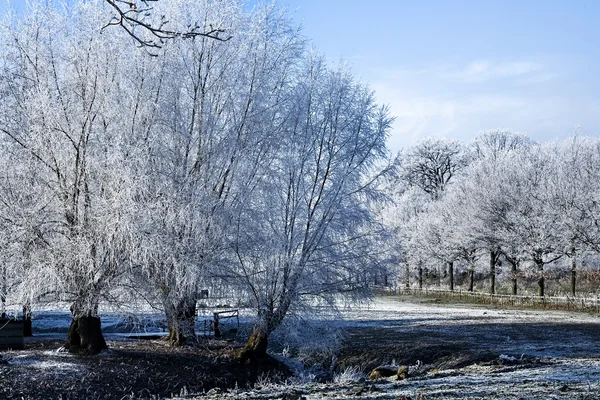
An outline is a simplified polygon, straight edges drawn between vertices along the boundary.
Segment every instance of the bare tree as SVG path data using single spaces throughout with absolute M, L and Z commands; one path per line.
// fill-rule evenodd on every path
M 441 198 L 443 191 L 455 175 L 467 166 L 468 162 L 468 157 L 463 147 L 458 141 L 443 139 L 437 139 L 429 138 L 424 140 L 407 150 L 406 154 L 400 154 L 401 164 L 404 178 L 411 184 L 420 188 L 431 196 L 435 200 Z
M 532 145 L 532 141 L 525 135 L 502 130 L 495 130 L 485 132 L 478 136 L 470 145 L 475 157 L 479 159 L 488 159 L 495 160 L 503 156 L 508 153 L 526 149 Z

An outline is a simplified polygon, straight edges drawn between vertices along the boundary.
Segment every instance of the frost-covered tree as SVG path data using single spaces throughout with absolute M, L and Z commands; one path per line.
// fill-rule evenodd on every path
M 401 179 L 396 175 L 388 175 L 386 184 L 382 189 L 390 199 L 390 202 L 384 203 L 379 212 L 381 219 L 392 236 L 395 249 L 399 259 L 403 264 L 404 274 L 404 286 L 409 289 L 411 285 L 410 275 L 412 270 L 416 271 L 417 282 L 420 289 L 423 285 L 423 261 L 421 255 L 411 243 L 415 230 L 414 226 L 419 215 L 424 212 L 430 201 L 430 197 L 420 189 L 415 187 L 407 187 Z
M 245 203 L 237 218 L 238 232 L 233 244 L 237 263 L 231 273 L 246 289 L 258 314 L 257 319 L 247 344 L 239 356 L 244 360 L 264 356 L 270 334 L 279 326 L 287 315 L 324 301 L 335 307 L 336 295 L 354 293 L 365 286 L 363 276 L 370 274 L 368 261 L 375 260 L 372 218 L 368 205 L 372 187 L 370 181 L 376 162 L 385 155 L 385 140 L 391 121 L 385 109 L 376 104 L 372 93 L 344 68 L 329 70 L 320 57 L 307 55 L 300 74 L 295 78 L 293 96 L 287 109 L 270 163 L 262 170 L 251 199 Z
M 122 99 L 117 78 L 126 66 L 127 55 L 93 28 L 104 17 L 92 3 L 80 3 L 70 13 L 49 7 L 33 7 L 27 19 L 4 27 L 4 79 L 10 82 L 7 91 L 8 111 L 2 113 L 2 137 L 4 151 L 18 155 L 30 166 L 28 178 L 30 195 L 36 197 L 34 204 L 41 212 L 25 237 L 35 237 L 36 247 L 23 246 L 34 253 L 21 289 L 39 296 L 47 292 L 59 293 L 62 298 L 71 302 L 73 320 L 67 345 L 72 351 L 96 352 L 105 347 L 97 314 L 98 303 L 127 263 L 127 250 L 130 224 L 126 211 L 130 200 L 129 181 L 122 173 L 126 155 L 120 149 L 125 141 L 123 125 L 116 106 Z
M 469 157 L 463 145 L 456 140 L 427 138 L 408 149 L 405 153 L 399 155 L 404 178 L 409 184 L 420 188 L 431 196 L 435 200 L 439 199 L 442 195 L 449 182 L 463 169 L 468 165 Z
M 146 177 L 138 182 L 140 246 L 140 262 L 149 280 L 155 288 L 166 313 L 170 344 L 178 345 L 193 337 L 196 301 L 201 290 L 215 278 L 224 278 L 221 269 L 235 224 L 232 218 L 260 179 L 259 167 L 276 157 L 273 146 L 290 104 L 290 82 L 303 47 L 303 41 L 280 10 L 273 6 L 258 8 L 250 15 L 234 2 L 211 2 L 207 5 L 190 2 L 171 10 L 171 15 L 179 15 L 183 20 L 201 15 L 207 26 L 216 21 L 229 21 L 230 30 L 236 34 L 226 43 L 202 36 L 193 41 L 176 40 L 166 46 L 158 57 L 160 64 L 150 82 L 154 104 L 147 112 L 149 124 L 146 135 L 138 135 L 141 165 L 139 175 Z M 254 232 L 258 227 L 248 226 Z
M 467 263 L 471 274 L 478 259 L 485 259 L 489 265 L 490 293 L 496 293 L 496 266 L 501 258 L 509 265 L 513 294 L 517 294 L 517 278 L 528 263 L 532 264 L 538 280 L 538 295 L 545 295 L 545 265 L 552 263 L 565 255 L 571 257 L 571 294 L 575 293 L 577 254 L 598 247 L 598 216 L 599 148 L 597 140 L 576 136 L 565 143 L 555 144 L 535 144 L 524 136 L 503 131 L 491 131 L 483 134 L 470 144 L 471 161 L 451 183 L 414 217 L 405 223 L 407 235 L 402 239 L 406 254 L 422 262 L 439 264 L 440 254 L 451 254 Z
M 503 157 L 507 154 L 513 152 L 517 152 L 529 148 L 532 144 L 531 139 L 522 134 L 504 130 L 493 130 L 482 133 L 470 143 L 470 147 L 475 159 L 485 159 L 496 160 Z
M 452 260 L 460 260 L 467 264 L 467 285 L 468 291 L 473 291 L 474 287 L 474 274 L 476 265 L 481 256 L 481 251 L 488 248 L 477 234 L 478 212 L 477 207 L 473 204 L 474 196 L 470 189 L 465 183 L 466 177 L 461 177 L 445 194 L 445 196 L 438 203 L 442 213 L 445 217 L 444 235 L 441 239 L 440 245 L 446 248 L 447 259 Z
M 571 260 L 570 277 L 570 292 L 574 296 L 576 292 L 577 268 L 577 254 L 590 248 L 595 248 L 598 236 L 597 220 L 598 208 L 595 204 L 598 194 L 600 171 L 600 154 L 598 150 L 598 140 L 575 135 L 560 145 L 557 150 L 552 172 L 549 176 L 548 187 L 550 192 L 549 205 L 554 214 L 553 219 L 558 223 L 563 234 L 570 240 L 570 244 L 565 247 L 564 252 Z
M 458 260 L 460 254 L 465 243 L 457 244 L 454 240 L 457 236 L 455 218 L 456 219 L 454 197 L 450 193 L 446 192 L 443 198 L 430 204 L 426 213 L 422 213 L 416 218 L 421 219 L 416 226 L 418 230 L 412 233 L 418 242 L 417 246 L 417 250 L 420 254 L 418 258 L 426 258 L 438 265 L 440 271 L 445 270 L 444 275 L 448 275 L 448 286 L 450 290 L 454 290 L 454 262 Z
M 501 255 L 511 264 L 511 271 L 513 283 L 513 294 L 517 294 L 517 270 L 520 258 L 517 254 L 513 243 L 499 236 L 500 229 L 505 226 L 506 216 L 514 204 L 510 202 L 508 197 L 512 190 L 511 185 L 516 183 L 506 179 L 512 166 L 505 161 L 530 149 L 532 141 L 526 136 L 508 131 L 497 130 L 483 133 L 472 142 L 470 147 L 475 160 L 464 177 L 467 187 L 462 190 L 471 197 L 471 207 L 474 225 L 472 231 L 477 240 L 488 253 L 490 284 L 490 293 L 494 294 L 496 290 L 496 266 Z
M 500 227 L 500 234 L 503 242 L 507 243 L 525 258 L 533 262 L 535 266 L 538 279 L 538 296 L 545 296 L 545 285 L 544 266 L 560 258 L 565 244 L 565 239 L 558 223 L 552 218 L 553 214 L 551 209 L 550 192 L 548 188 L 548 178 L 552 172 L 551 167 L 554 160 L 555 148 L 550 145 L 539 145 L 531 147 L 530 151 L 517 154 L 504 162 L 508 162 L 505 178 L 512 189 L 507 194 L 507 200 L 508 205 L 504 222 Z

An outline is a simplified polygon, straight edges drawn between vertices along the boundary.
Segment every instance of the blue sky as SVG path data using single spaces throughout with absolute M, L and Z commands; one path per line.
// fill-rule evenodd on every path
M 537 140 L 559 139 L 571 135 L 579 126 L 581 134 L 597 135 L 600 130 L 600 83 L 598 74 L 600 62 L 600 1 L 485 0 L 473 1 L 459 0 L 435 1 L 373 0 L 369 1 L 335 0 L 284 0 L 284 4 L 295 11 L 295 18 L 303 24 L 305 35 L 312 39 L 316 47 L 334 61 L 343 58 L 353 65 L 354 69 L 375 90 L 379 100 L 390 105 L 393 114 L 397 116 L 389 144 L 394 151 L 410 145 L 423 136 L 443 136 L 468 141 L 482 131 L 501 128 L 526 133 Z
M 342 59 L 352 65 L 354 71 L 375 90 L 378 100 L 389 105 L 396 118 L 389 144 L 393 152 L 410 145 L 423 136 L 448 137 L 468 141 L 482 131 L 501 128 L 525 133 L 537 140 L 560 139 L 573 134 L 578 127 L 583 135 L 597 135 L 600 130 L 600 80 L 598 76 L 600 59 L 600 1 L 506 0 L 369 0 L 280 0 L 303 26 L 304 35 L 312 39 L 315 47 L 335 63 Z M 23 4 L 24 0 L 12 0 L 13 5 Z M 0 0 L 0 13 L 6 1 Z

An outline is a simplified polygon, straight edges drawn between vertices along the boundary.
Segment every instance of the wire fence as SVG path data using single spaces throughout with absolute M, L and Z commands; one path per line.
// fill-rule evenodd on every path
M 600 296 L 591 297 L 569 296 L 560 297 L 550 296 L 516 295 L 508 295 L 492 294 L 459 290 L 454 291 L 438 289 L 417 289 L 397 288 L 393 294 L 432 297 L 448 299 L 461 302 L 491 305 L 503 307 L 532 308 L 577 311 L 600 313 Z

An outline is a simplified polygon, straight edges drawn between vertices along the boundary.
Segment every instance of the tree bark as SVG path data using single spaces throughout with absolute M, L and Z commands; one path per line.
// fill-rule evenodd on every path
M 473 292 L 474 288 L 474 271 L 473 266 L 470 266 L 468 270 L 468 290 L 469 292 Z
M 576 251 L 574 247 L 572 250 L 571 266 L 570 287 L 571 295 L 574 297 L 576 294 L 576 273 L 577 275 L 576 268 Z
M 99 353 L 103 350 L 108 348 L 101 331 L 101 322 L 99 317 L 95 316 L 85 316 L 75 317 L 74 315 L 69 331 L 67 341 L 64 347 L 70 352 L 73 353 L 87 355 L 94 355 Z
M 492 250 L 490 252 L 489 268 L 490 266 L 490 294 L 495 294 L 495 289 L 496 269 L 496 258 L 497 254 L 496 251 Z
M 254 327 L 252 331 L 247 343 L 240 351 L 238 354 L 238 358 L 240 362 L 245 363 L 249 361 L 253 363 L 263 360 L 267 357 L 268 337 L 268 333 L 264 332 L 264 330 Z
M 511 271 L 512 291 L 512 295 L 517 295 L 518 290 L 518 286 L 517 273 L 518 273 L 517 268 L 517 262 L 510 258 L 506 257 L 507 261 L 511 266 Z
M 423 289 L 423 267 L 421 262 L 419 262 L 418 267 L 418 281 L 419 289 Z
M 31 307 L 28 303 L 23 306 L 23 310 L 24 332 L 24 337 L 29 337 L 33 336 L 32 333 L 32 324 L 31 311 Z
M 405 288 L 408 289 L 410 288 L 410 267 L 409 263 L 405 263 Z
M 178 301 L 178 303 L 174 305 L 171 303 L 165 305 L 165 311 L 168 329 L 169 333 L 168 338 L 169 345 L 175 347 L 181 346 L 196 339 L 195 328 L 196 302 L 190 298 L 186 298 Z
M 545 293 L 545 283 L 544 270 L 544 266 L 543 262 L 539 259 L 535 258 L 537 259 L 534 260 L 537 267 L 538 273 L 538 296 L 540 297 L 544 297 Z
M 82 291 L 81 296 L 71 305 L 72 321 L 69 329 L 67 341 L 64 346 L 69 352 L 84 355 L 92 355 L 97 354 L 108 347 L 107 346 L 101 330 L 101 322 L 98 316 L 98 303 L 95 297 L 90 294 L 90 292 Z
M 454 272 L 453 263 L 452 261 L 448 261 L 447 263 L 449 279 L 449 287 L 450 291 L 454 291 Z
M 2 269 L 2 281 L 0 299 L 2 303 L 1 308 L 1 314 L 2 318 L 6 318 L 6 312 L 7 288 L 7 274 L 6 270 L 8 269 L 3 264 Z

